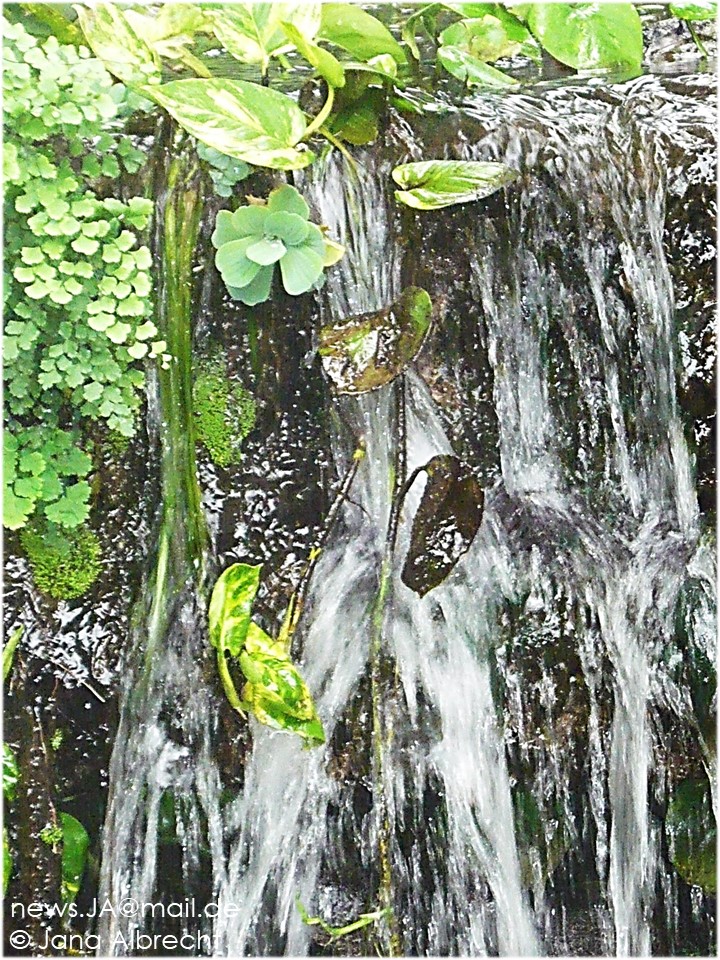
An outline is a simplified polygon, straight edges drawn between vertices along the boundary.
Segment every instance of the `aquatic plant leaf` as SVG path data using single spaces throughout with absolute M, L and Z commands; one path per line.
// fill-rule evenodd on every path
M 225 211 L 218 215 L 211 242 L 218 248 L 215 261 L 232 297 L 252 306 L 267 299 L 271 291 L 274 264 L 279 263 L 283 285 L 290 295 L 299 295 L 316 286 L 321 279 L 324 268 L 336 262 L 344 252 L 344 247 L 326 240 L 320 228 L 308 221 L 309 207 L 295 187 L 285 185 L 270 192 L 267 203 L 256 201 L 229 214 Z
M 615 68 L 623 68 L 639 73 L 643 54 L 642 26 L 638 12 L 633 3 L 570 3 L 554 2 L 528 4 L 527 22 L 531 31 L 547 52 L 558 61 L 579 70 L 593 70 Z
M 294 24 L 283 22 L 281 25 L 287 37 L 299 52 L 318 72 L 330 86 L 337 88 L 343 87 L 345 83 L 345 75 L 343 66 L 329 51 L 325 50 L 305 37 Z
M 698 21 L 703 20 L 716 20 L 718 15 L 718 4 L 712 0 L 697 0 L 693 3 L 670 4 L 669 9 L 672 15 L 684 20 Z
M 267 300 L 270 295 L 274 273 L 274 265 L 269 265 L 261 268 L 251 282 L 241 289 L 229 287 L 227 288 L 233 298 L 239 300 L 247 306 L 254 306 Z
M 85 870 L 89 840 L 87 832 L 82 824 L 75 817 L 61 811 L 59 818 L 62 831 L 62 873 L 61 896 L 64 903 L 72 903 L 76 898 L 79 892 Z
M 453 46 L 443 46 L 438 49 L 437 57 L 442 66 L 452 75 L 471 86 L 503 87 L 517 85 L 518 81 L 480 60 L 464 49 Z
M 308 221 L 298 214 L 282 211 L 269 214 L 265 228 L 265 234 L 278 238 L 285 244 L 292 246 L 302 244 L 307 238 L 310 228 Z
M 292 24 L 305 40 L 312 41 L 317 33 L 321 23 L 320 2 L 267 2 L 263 3 L 236 3 L 224 5 L 212 11 L 212 27 L 216 36 L 230 54 L 243 62 L 260 64 L 263 73 L 265 73 L 271 57 L 291 50 L 293 46 L 282 27 L 283 22 Z
M 252 606 L 259 587 L 262 565 L 250 565 L 239 563 L 227 568 L 216 581 L 211 597 L 208 614 L 209 620 L 210 642 L 215 649 L 222 652 L 227 651 L 234 657 L 239 657 L 245 643 L 251 621 Z
M 403 190 L 394 192 L 396 199 L 410 207 L 422 210 L 439 209 L 450 205 L 478 200 L 487 197 L 516 178 L 517 172 L 503 164 L 466 161 L 433 160 L 396 166 L 392 172 L 392 177 Z
M 405 52 L 386 27 L 378 20 L 354 4 L 342 3 L 323 3 L 321 25 L 319 33 L 320 37 L 344 49 L 361 61 L 366 61 L 378 55 L 389 54 L 401 65 L 407 62 Z
M 215 263 L 226 285 L 241 288 L 252 281 L 260 269 L 260 263 L 247 258 L 247 251 L 258 239 L 254 235 L 226 243 L 220 247 L 215 256 Z
M 188 79 L 142 88 L 144 94 L 166 109 L 185 130 L 207 145 L 226 155 L 255 165 L 284 170 L 300 169 L 315 160 L 311 151 L 295 147 L 306 132 L 306 121 L 303 113 L 291 98 L 274 90 L 246 81 L 226 79 Z
M 483 491 L 473 473 L 456 456 L 440 455 L 431 459 L 423 469 L 427 476 L 427 483 L 413 522 L 410 544 L 401 575 L 403 583 L 421 596 L 440 584 L 448 575 L 470 546 L 481 524 L 484 499 Z
M 282 241 L 277 239 L 267 239 L 263 238 L 252 243 L 247 248 L 246 255 L 248 259 L 262 266 L 265 266 L 273 264 L 283 257 L 287 249 Z
M 322 274 L 324 265 L 323 256 L 306 247 L 290 247 L 279 263 L 284 288 L 290 295 L 297 295 L 307 292 L 319 278 Z
M 352 318 L 339 325 L 325 328 L 321 331 L 320 348 L 324 369 L 340 393 L 356 394 L 370 391 L 390 382 L 418 355 L 432 323 L 432 302 L 428 293 L 420 287 L 408 287 L 391 307 L 385 310 Z
M 309 206 L 297 189 L 288 184 L 286 184 L 272 190 L 268 196 L 267 205 L 266 209 L 271 213 L 285 212 L 295 214 L 306 220 L 308 219 L 310 213 Z
M 326 268 L 335 264 L 344 256 L 346 250 L 345 246 L 335 241 L 325 238 L 324 239 L 324 244 L 325 248 L 323 264 Z
M 90 7 L 79 5 L 75 7 L 81 27 L 88 44 L 110 73 L 126 84 L 160 83 L 161 73 L 159 63 L 152 49 L 132 27 L 120 6 L 108 3 L 97 3 Z

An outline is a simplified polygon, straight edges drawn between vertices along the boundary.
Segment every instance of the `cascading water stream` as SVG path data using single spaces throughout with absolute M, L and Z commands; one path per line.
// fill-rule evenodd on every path
M 486 592 L 497 593 L 492 554 L 479 565 L 480 575 L 436 592 L 432 599 L 419 599 L 400 582 L 400 565 L 393 565 L 391 597 L 385 615 L 385 653 L 394 659 L 408 711 L 408 737 L 393 739 L 400 729 L 396 723 L 383 746 L 382 789 L 391 828 L 390 893 L 405 948 L 437 952 L 487 953 L 493 947 L 508 955 L 536 953 L 538 947 L 522 892 L 502 734 L 496 720 L 488 667 L 490 617 L 479 617 Z M 353 816 L 350 797 L 326 770 L 329 758 L 320 750 L 309 754 L 284 736 L 257 729 L 244 792 L 233 807 L 231 825 L 240 832 L 231 854 L 226 901 L 243 905 L 238 917 L 221 925 L 219 942 L 228 953 L 306 952 L 310 936 L 295 907 L 295 898 L 326 912 L 343 905 L 340 892 L 323 887 L 323 865 L 344 842 L 332 824 L 350 820 L 368 877 L 378 870 L 380 839 L 374 818 Z M 330 740 L 369 667 L 371 617 L 383 556 L 390 506 L 392 461 L 394 457 L 391 387 L 359 400 L 345 400 L 340 410 L 350 434 L 364 437 L 368 451 L 345 509 L 346 527 L 316 569 L 303 649 L 304 670 Z M 350 248 L 330 284 L 329 300 L 332 320 L 385 307 L 400 293 L 393 219 L 386 191 L 390 167 L 375 169 L 371 157 L 360 158 L 357 179 L 333 156 L 319 177 L 310 180 L 305 188 L 331 232 Z M 423 834 L 418 833 L 418 849 L 406 854 L 399 843 L 406 817 L 423 819 L 421 809 L 410 812 L 437 783 L 446 797 L 448 832 L 446 852 L 438 849 L 430 903 L 419 897 Z M 408 465 L 410 469 L 450 448 L 433 403 L 419 381 L 413 380 L 408 395 Z M 419 722 L 417 696 L 427 701 L 426 723 Z M 337 821 L 328 814 L 331 804 L 343 810 Z M 355 902 L 356 913 L 375 905 Z M 400 532 L 401 547 L 409 536 L 406 528 Z
M 135 934 L 151 928 L 153 916 L 121 909 L 126 897 L 141 905 L 157 903 L 158 877 L 157 865 L 160 807 L 167 790 L 172 796 L 187 894 L 192 893 L 201 871 L 200 846 L 207 835 L 216 871 L 223 865 L 219 804 L 221 784 L 211 745 L 214 723 L 214 701 L 203 674 L 201 618 L 205 615 L 198 585 L 203 584 L 207 535 L 202 516 L 196 478 L 193 434 L 187 430 L 190 414 L 191 274 L 201 207 L 193 155 L 177 142 L 167 147 L 161 131 L 159 151 L 157 242 L 162 270 L 158 323 L 177 362 L 157 374 L 148 395 L 148 428 L 160 448 L 162 497 L 155 561 L 134 615 L 131 646 L 128 654 L 119 725 L 110 767 L 110 782 L 99 899 L 113 908 L 99 915 L 100 955 L 133 955 Z
M 488 346 L 494 371 L 504 487 L 529 510 L 539 507 L 565 528 L 556 575 L 581 592 L 599 624 L 599 639 L 612 668 L 614 709 L 607 761 L 595 711 L 590 739 L 592 780 L 590 804 L 597 823 L 597 872 L 602 885 L 608 859 L 607 814 L 610 820 L 608 889 L 618 955 L 647 955 L 650 951 L 650 920 L 657 856 L 649 813 L 648 781 L 655 755 L 651 739 L 652 683 L 664 646 L 673 637 L 673 609 L 697 535 L 697 503 L 691 480 L 692 468 L 676 403 L 672 284 L 663 248 L 666 158 L 651 104 L 664 105 L 664 91 L 656 78 L 642 78 L 602 103 L 583 92 L 549 91 L 546 98 L 512 98 L 497 104 L 492 133 L 469 151 L 472 157 L 505 160 L 522 171 L 525 190 L 511 206 L 508 233 L 513 252 L 503 261 L 494 226 L 480 222 L 472 258 L 475 281 L 488 328 Z M 561 393 L 544 358 L 552 325 L 559 329 L 586 410 L 578 419 L 588 434 L 573 437 Z M 597 686 L 596 652 L 586 645 L 582 662 L 589 691 Z M 677 97 L 672 107 L 677 126 L 695 121 L 697 107 L 678 108 Z M 558 247 L 573 249 L 576 277 L 555 258 Z M 573 512 L 594 531 L 572 547 L 579 531 Z M 609 811 L 596 778 L 606 775 Z M 604 453 L 604 461 L 593 465 L 594 446 Z M 627 357 L 634 354 L 638 361 L 630 373 Z M 563 223 L 573 239 L 562 235 Z

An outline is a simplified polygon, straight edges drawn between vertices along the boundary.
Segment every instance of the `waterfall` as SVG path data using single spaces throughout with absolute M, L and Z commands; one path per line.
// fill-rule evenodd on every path
M 669 719 L 696 745 L 717 805 L 716 772 L 709 731 L 701 729 L 677 636 L 681 608 L 690 654 L 714 664 L 713 554 L 703 529 L 694 484 L 695 466 L 675 392 L 679 363 L 673 283 L 663 231 L 678 151 L 707 156 L 707 141 L 697 130 L 709 121 L 691 84 L 672 90 L 658 77 L 643 77 L 621 86 L 578 83 L 470 98 L 448 120 L 447 156 L 504 161 L 520 173 L 516 183 L 488 201 L 433 214 L 403 212 L 392 196 L 391 168 L 399 161 L 425 157 L 423 137 L 397 118 L 377 145 L 354 152 L 355 167 L 335 150 L 295 177 L 318 222 L 348 248 L 317 298 L 323 324 L 388 307 L 410 275 L 449 303 L 449 319 L 405 376 L 405 445 L 408 473 L 438 454 L 461 454 L 482 476 L 486 503 L 480 532 L 446 581 L 420 598 L 399 577 L 425 481 L 418 477 L 403 505 L 384 609 L 378 618 L 399 431 L 397 382 L 360 397 L 332 397 L 330 426 L 334 476 L 342 476 L 361 437 L 367 450 L 333 533 L 317 564 L 293 650 L 325 728 L 326 745 L 307 750 L 298 739 L 249 720 L 252 735 L 241 787 L 226 804 L 216 751 L 217 698 L 203 667 L 202 606 L 194 563 L 172 571 L 172 630 L 146 663 L 144 618 L 152 621 L 152 583 L 136 623 L 110 777 L 101 896 L 152 901 L 162 885 L 157 859 L 160 806 L 168 789 L 175 799 L 185 896 L 199 889 L 217 902 L 216 917 L 205 923 L 217 956 L 389 953 L 394 942 L 408 955 L 647 954 L 681 948 L 677 881 L 665 863 L 663 816 L 672 787 L 663 738 Z M 321 948 L 297 903 L 337 926 L 388 903 L 394 915 L 352 938 Z M 133 918 L 102 928 L 103 952 L 111 952 L 113 934 L 152 925 Z M 150 427 L 160 431 L 162 391 L 150 397 Z M 488 407 L 496 418 L 497 437 L 483 431 Z

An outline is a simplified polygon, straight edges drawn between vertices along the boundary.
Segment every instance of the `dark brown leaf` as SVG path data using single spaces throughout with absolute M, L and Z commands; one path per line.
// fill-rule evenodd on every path
M 456 457 L 449 455 L 438 455 L 424 467 L 428 480 L 413 523 L 410 545 L 402 573 L 402 580 L 408 587 L 422 596 L 442 582 L 469 548 L 480 526 L 484 500 L 483 490 L 472 472 Z

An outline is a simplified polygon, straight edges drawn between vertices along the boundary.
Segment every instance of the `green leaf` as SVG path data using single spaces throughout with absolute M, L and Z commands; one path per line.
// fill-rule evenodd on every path
M 63 496 L 55 502 L 46 506 L 45 513 L 48 519 L 63 526 L 74 527 L 85 521 L 89 515 L 89 507 L 88 503 L 91 491 L 90 486 L 86 481 L 80 481 L 66 487 Z
M 329 51 L 323 49 L 302 35 L 300 31 L 294 24 L 283 22 L 281 26 L 288 38 L 298 51 L 318 72 L 327 82 L 331 86 L 337 88 L 343 87 L 345 83 L 345 78 L 343 66 Z
M 295 214 L 303 219 L 307 220 L 309 216 L 309 208 L 307 203 L 297 189 L 290 185 L 286 184 L 272 190 L 268 196 L 267 207 L 267 211 L 271 213 L 277 213 L 282 212 Z
M 693 21 L 708 20 L 716 20 L 718 15 L 718 4 L 712 0 L 697 0 L 693 3 L 670 4 L 669 9 L 672 14 L 680 19 Z
M 311 151 L 296 148 L 307 128 L 304 114 L 291 98 L 279 92 L 246 81 L 225 79 L 193 80 L 177 80 L 160 86 L 143 87 L 143 92 L 167 110 L 185 130 L 207 145 L 229 156 L 260 166 L 283 170 L 300 169 L 315 160 Z
M 260 269 L 260 265 L 249 259 L 246 255 L 247 249 L 257 241 L 257 237 L 250 236 L 224 244 L 217 252 L 215 258 L 216 265 L 226 285 L 242 288 L 252 281 Z
M 323 270 L 323 257 L 306 246 L 301 247 L 289 247 L 280 262 L 280 269 L 284 288 L 289 295 L 299 295 L 306 292 L 312 287 L 322 274 Z
M 319 350 L 326 372 L 340 393 L 357 394 L 372 390 L 391 382 L 418 355 L 432 324 L 432 302 L 427 292 L 418 286 L 405 289 L 396 303 L 386 310 L 351 318 L 343 323 L 322 329 Z
M 395 192 L 396 199 L 410 207 L 422 210 L 438 209 L 455 204 L 463 203 L 485 198 L 517 178 L 517 172 L 503 164 L 466 161 L 433 160 L 401 165 L 392 169 L 393 180 L 404 189 Z
M 643 53 L 642 27 L 638 11 L 632 3 L 536 3 L 528 5 L 528 26 L 547 52 L 558 61 L 579 70 L 592 70 L 623 68 L 636 73 L 640 71 Z
M 427 474 L 427 482 L 412 526 L 411 539 L 402 573 L 402 579 L 406 586 L 422 596 L 442 582 L 469 548 L 480 526 L 484 501 L 483 491 L 472 471 L 456 457 L 449 455 L 434 456 L 422 469 Z
M 17 628 L 3 646 L 3 680 L 7 681 L 9 675 L 11 670 L 16 649 L 25 629 L 22 626 Z
M 310 224 L 298 214 L 281 211 L 275 213 L 270 213 L 266 221 L 265 230 L 266 235 L 276 237 L 289 246 L 299 245 L 305 242 L 310 231 Z
M 5 485 L 3 491 L 3 524 L 7 529 L 16 530 L 21 528 L 25 525 L 35 509 L 35 501 L 31 499 L 16 496 L 12 489 Z
M 309 741 L 311 745 L 319 745 L 325 742 L 324 731 L 308 689 L 298 670 L 291 662 L 282 643 L 274 640 L 253 623 L 247 637 L 245 648 L 239 659 L 241 668 L 247 680 L 243 690 L 243 702 L 261 723 L 277 729 L 295 733 Z
M 217 8 L 212 12 L 212 24 L 215 35 L 231 55 L 247 63 L 258 63 L 265 74 L 271 56 L 286 52 L 293 48 L 281 26 L 282 22 L 291 23 L 303 37 L 310 41 L 316 36 L 320 25 L 320 2 L 267 2 L 263 3 L 239 3 Z
M 233 215 L 230 211 L 222 210 L 217 213 L 214 230 L 211 239 L 213 246 L 217 249 L 226 243 L 237 238 L 237 232 L 233 224 Z
M 215 649 L 221 652 L 227 652 L 238 658 L 244 646 L 251 620 L 252 606 L 258 590 L 262 565 L 253 566 L 239 563 L 227 568 L 216 581 L 211 597 L 208 614 L 209 620 L 210 642 Z
M 248 259 L 260 265 L 265 266 L 273 264 L 282 258 L 287 249 L 282 241 L 278 239 L 264 239 L 264 238 L 251 243 L 246 250 L 246 255 Z
M 382 54 L 390 54 L 399 64 L 407 63 L 405 52 L 386 27 L 378 20 L 354 4 L 340 3 L 323 3 L 320 37 L 344 49 L 359 60 L 364 61 Z
M 270 294 L 274 272 L 274 266 L 266 266 L 261 268 L 251 282 L 240 289 L 233 287 L 228 287 L 228 291 L 233 298 L 239 300 L 248 306 L 254 306 L 267 300 Z
M 521 44 L 510 37 L 504 25 L 498 17 L 487 15 L 482 18 L 462 20 L 453 24 L 441 33 L 439 38 L 441 45 L 461 48 L 480 61 L 491 62 L 504 57 L 512 56 L 520 51 Z
M 60 811 L 59 816 L 62 833 L 62 882 L 61 893 L 63 902 L 72 903 L 76 898 L 79 892 L 85 870 L 89 841 L 89 837 L 84 827 L 77 819 L 66 813 Z
M 472 86 L 503 87 L 517 85 L 518 81 L 511 77 L 481 61 L 462 48 L 450 46 L 443 46 L 438 49 L 437 56 L 439 62 L 450 74 Z
M 98 58 L 104 63 L 108 71 L 126 84 L 141 84 L 160 80 L 160 67 L 152 50 L 131 26 L 121 7 L 116 4 L 104 3 L 97 3 L 90 7 L 76 5 L 75 7 L 82 30 L 89 45 Z
M 232 225 L 235 232 L 235 238 L 247 236 L 261 236 L 265 231 L 265 224 L 269 214 L 266 206 L 250 205 L 239 207 L 232 215 Z

